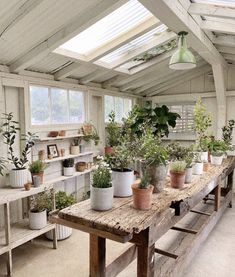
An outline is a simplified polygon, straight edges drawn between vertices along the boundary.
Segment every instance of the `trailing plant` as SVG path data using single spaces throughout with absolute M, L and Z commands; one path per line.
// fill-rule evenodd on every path
M 115 112 L 113 111 L 111 111 L 109 115 L 108 124 L 107 122 L 106 129 L 107 135 L 106 142 L 107 146 L 113 147 L 118 145 L 119 143 L 121 132 L 120 128 L 118 124 L 115 120 Z
M 99 159 L 95 169 L 92 172 L 92 186 L 98 188 L 107 188 L 112 187 L 111 168 L 110 168 L 108 163 L 105 162 L 103 157 L 98 157 L 98 159 Z
M 76 203 L 76 201 L 73 195 L 72 194 L 70 195 L 66 194 L 66 192 L 62 191 L 58 191 L 57 193 L 56 191 L 55 198 L 55 205 L 57 210 L 61 210 L 72 205 Z
M 68 158 L 69 159 L 65 159 L 63 162 L 63 167 L 67 167 L 65 168 L 69 167 L 73 167 L 74 165 L 74 159 L 72 158 Z
M 171 163 L 170 166 L 170 171 L 175 172 L 184 172 L 186 168 L 186 162 L 184 161 L 175 161 Z
M 4 122 L 1 129 L 2 135 L 4 139 L 4 143 L 8 146 L 8 160 L 14 165 L 16 169 L 26 169 L 27 164 L 28 162 L 28 158 L 27 158 L 31 150 L 35 143 L 35 139 L 38 137 L 33 133 L 29 132 L 26 133 L 28 134 L 21 134 L 21 140 L 25 142 L 24 147 L 21 153 L 20 157 L 16 156 L 16 155 L 13 148 L 15 143 L 17 133 L 21 133 L 20 132 L 19 122 L 15 121 L 13 118 L 13 113 L 4 113 L 2 118 Z
M 31 173 L 40 173 L 44 171 L 47 166 L 46 163 L 40 160 L 38 160 L 33 162 L 29 165 L 29 169 Z
M 50 211 L 51 209 L 52 197 L 51 193 L 43 192 L 41 192 L 36 195 L 31 197 L 30 200 L 30 210 L 33 212 L 37 213 L 41 212 L 45 210 Z
M 232 136 L 233 130 L 235 126 L 235 120 L 231 119 L 233 120 L 229 120 L 227 125 L 223 126 L 222 131 L 222 138 L 226 145 L 228 149 L 226 150 L 233 150 L 232 143 Z
M 150 179 L 150 177 L 146 174 L 144 174 L 141 178 L 140 182 L 138 187 L 141 189 L 147 189 L 149 185 Z

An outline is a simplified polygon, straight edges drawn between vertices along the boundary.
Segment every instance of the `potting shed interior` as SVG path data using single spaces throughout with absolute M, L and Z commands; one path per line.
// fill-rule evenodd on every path
M 31 277 L 115 277 L 169 277 L 223 277 L 234 276 L 235 211 L 232 205 L 233 195 L 233 176 L 235 165 L 234 149 L 235 105 L 235 0 L 0 0 L 0 224 L 0 276 Z

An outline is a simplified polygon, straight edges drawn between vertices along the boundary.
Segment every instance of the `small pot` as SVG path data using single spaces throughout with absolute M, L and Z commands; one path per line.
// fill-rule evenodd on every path
M 205 151 L 201 153 L 201 160 L 204 161 L 208 161 L 208 151 Z
M 132 191 L 131 187 L 134 181 L 134 171 L 132 170 L 120 171 L 113 169 L 112 172 L 112 182 L 114 189 L 114 196 L 121 197 L 128 197 L 132 195 Z
M 185 174 L 185 183 L 188 184 L 192 182 L 193 172 L 193 168 L 191 167 L 187 168 L 186 167 Z
M 59 133 L 58 131 L 51 131 L 50 133 L 49 131 L 48 137 L 56 137 L 60 134 Z
M 27 183 L 23 185 L 25 186 L 24 187 L 26 191 L 29 191 L 31 188 L 32 183 L 31 185 L 31 183 Z
M 42 171 L 43 172 L 35 173 L 31 173 L 33 185 L 35 186 L 34 181 L 33 175 L 34 176 L 39 176 L 40 178 L 40 182 L 42 185 L 44 178 L 44 172 Z
M 92 125 L 90 124 L 84 124 L 82 128 L 83 130 L 84 135 L 91 135 L 92 133 Z
M 24 184 L 28 183 L 28 170 L 26 169 L 12 169 L 9 174 L 10 184 L 12 188 L 20 188 L 24 187 Z
M 44 161 L 46 158 L 46 154 L 45 150 L 39 150 L 38 152 L 38 156 L 39 160 L 40 160 Z
M 87 168 L 87 163 L 85 162 L 77 162 L 76 165 L 76 171 L 80 172 L 84 172 Z
M 58 241 L 63 240 L 71 236 L 72 234 L 72 228 L 62 225 L 58 224 L 56 224 L 56 236 Z M 51 230 L 45 234 L 46 238 L 50 240 L 53 240 L 53 230 Z
M 74 173 L 74 167 L 63 167 L 63 170 L 64 176 L 72 176 Z
M 43 228 L 47 225 L 47 214 L 45 209 L 44 211 L 40 212 L 34 212 L 30 211 L 29 214 L 29 228 L 33 230 L 39 230 Z
M 142 210 L 147 210 L 151 209 L 152 201 L 152 195 L 154 187 L 151 185 L 150 185 L 145 189 L 140 189 L 139 186 L 140 180 L 138 180 L 132 185 L 133 197 L 133 206 L 135 209 Z
M 185 171 L 183 172 L 176 172 L 170 171 L 170 180 L 171 186 L 172 188 L 176 188 L 178 189 L 183 188 L 185 181 Z
M 105 147 L 105 154 L 108 155 L 113 154 L 113 147 Z
M 70 152 L 72 155 L 76 155 L 80 154 L 80 145 L 72 145 L 70 148 Z
M 92 210 L 104 211 L 112 209 L 113 205 L 113 187 L 105 188 L 99 188 L 91 186 L 91 203 L 90 201 Z
M 59 131 L 58 135 L 61 136 L 65 136 L 66 135 L 66 131 L 64 130 L 60 130 L 62 131 Z
M 211 158 L 211 164 L 216 165 L 221 165 L 223 161 L 223 155 L 219 156 L 214 156 L 212 153 Z
M 204 172 L 208 172 L 210 167 L 210 164 L 208 162 L 204 162 L 203 165 L 203 170 Z
M 193 166 L 193 174 L 198 175 L 202 175 L 203 173 L 203 163 L 201 162 L 196 162 Z

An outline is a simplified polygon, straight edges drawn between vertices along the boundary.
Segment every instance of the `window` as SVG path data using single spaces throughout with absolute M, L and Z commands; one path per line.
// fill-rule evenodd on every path
M 175 112 L 179 114 L 182 117 L 179 119 L 177 119 L 177 122 L 176 127 L 171 130 L 172 133 L 189 133 L 193 134 L 194 132 L 193 125 L 194 127 L 193 112 L 194 104 L 185 104 L 183 105 L 168 105 L 169 108 L 171 112 Z
M 35 86 L 30 86 L 30 96 L 31 118 L 31 125 L 40 125 L 63 124 L 69 124 L 83 123 L 85 119 L 84 98 L 83 92 L 58 88 L 43 87 Z
M 126 118 L 128 115 L 132 108 L 132 100 L 128 98 L 117 97 L 105 95 L 105 122 L 108 122 L 108 117 L 111 111 L 115 111 L 116 119 L 116 121 L 120 123 L 122 120 L 122 118 Z

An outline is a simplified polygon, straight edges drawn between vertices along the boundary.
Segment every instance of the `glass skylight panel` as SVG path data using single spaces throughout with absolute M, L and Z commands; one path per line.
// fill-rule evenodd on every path
M 100 61 L 108 63 L 110 63 L 114 61 L 131 52 L 148 43 L 153 37 L 158 35 L 165 31 L 166 31 L 167 27 L 163 24 L 161 24 L 161 25 L 148 32 L 141 36 L 128 43 L 98 60 Z
M 152 15 L 145 7 L 136 0 L 131 0 L 97 22 L 73 38 L 64 44 L 59 47 L 83 55 L 87 55 L 95 49 L 100 47 L 114 39 L 139 24 L 146 19 Z

